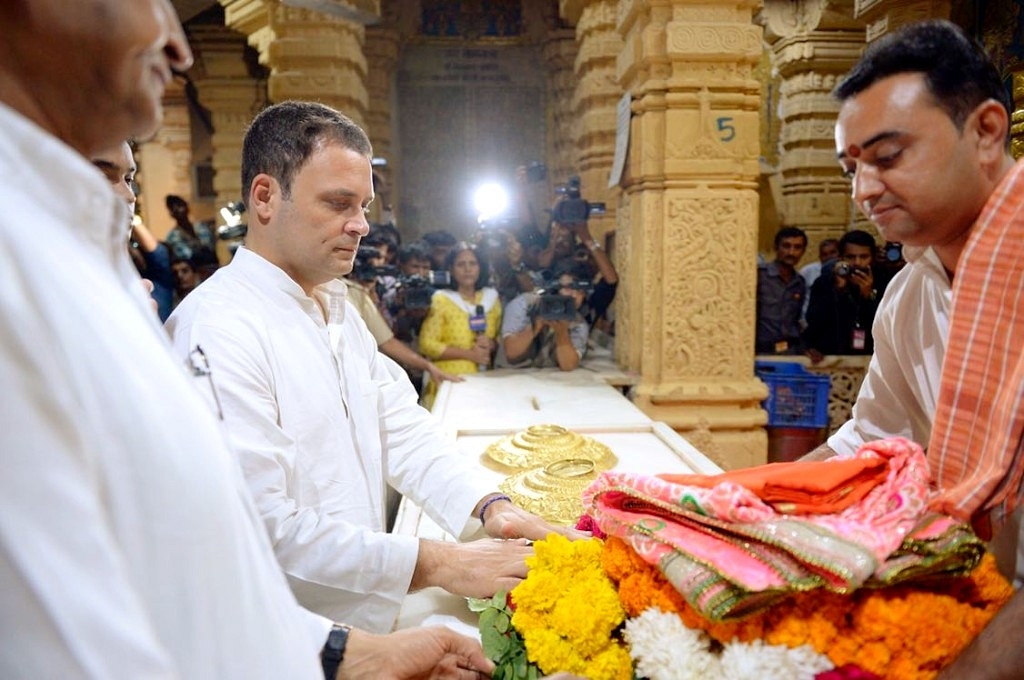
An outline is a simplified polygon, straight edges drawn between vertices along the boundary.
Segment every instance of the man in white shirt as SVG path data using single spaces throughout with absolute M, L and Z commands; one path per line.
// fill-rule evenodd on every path
M 434 585 L 464 596 L 485 596 L 512 586 L 526 574 L 525 559 L 532 550 L 525 541 L 438 542 L 385 533 L 385 498 L 388 484 L 420 505 L 449 533 L 458 536 L 481 525 L 492 538 L 540 538 L 555 529 L 498 494 L 482 494 L 489 484 L 476 465 L 462 456 L 427 411 L 417 405 L 416 392 L 399 366 L 379 352 L 364 322 L 346 299 L 346 283 L 337 279 L 350 271 L 368 225 L 364 212 L 373 198 L 369 141 L 357 124 L 327 106 L 301 102 L 285 102 L 263 110 L 252 123 L 243 143 L 242 175 L 249 220 L 246 246 L 181 304 L 166 324 L 181 357 L 201 346 L 215 369 L 219 408 L 279 560 L 301 604 L 317 612 L 376 630 L 390 630 L 406 592 Z
M 300 608 L 286 586 L 218 425 L 196 394 L 194 384 L 209 381 L 201 356 L 194 357 L 188 372 L 175 359 L 127 253 L 128 211 L 89 160 L 130 136 L 147 137 L 158 128 L 161 96 L 173 70 L 185 70 L 193 59 L 168 0 L 103 0 L 69 3 L 59 0 L 0 3 L 0 172 L 5 179 L 4 208 L 0 215 L 0 378 L 5 390 L 0 405 L 0 630 L 0 678 L 325 678 L 320 657 L 332 623 Z M 418 677 L 438 665 L 453 678 L 459 666 L 491 667 L 474 643 L 439 629 L 404 632 L 384 637 L 353 630 L 340 668 L 346 677 Z
M 942 363 L 945 353 L 952 293 L 950 279 L 934 250 L 906 247 L 908 264 L 893 278 L 880 301 L 873 326 L 874 352 L 853 408 L 852 417 L 820 447 L 808 455 L 817 458 L 835 455 L 852 455 L 863 443 L 899 435 L 923 444 L 929 441 L 938 395 Z

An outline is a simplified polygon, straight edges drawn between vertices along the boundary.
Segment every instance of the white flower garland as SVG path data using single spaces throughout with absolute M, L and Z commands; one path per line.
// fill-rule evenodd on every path
M 768 645 L 759 640 L 752 643 L 732 642 L 726 644 L 720 654 L 711 651 L 711 639 L 703 632 L 687 628 L 677 615 L 652 608 L 626 622 L 624 636 L 628 643 L 638 677 L 656 680 L 813 680 L 815 674 L 835 668 L 826 656 L 817 653 L 809 645 L 793 648 L 777 645 Z

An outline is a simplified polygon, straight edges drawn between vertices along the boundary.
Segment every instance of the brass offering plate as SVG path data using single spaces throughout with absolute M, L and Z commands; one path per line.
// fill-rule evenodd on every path
M 608 447 L 593 439 L 573 432 L 559 425 L 544 424 L 531 426 L 520 432 L 504 437 L 487 448 L 481 458 L 486 466 L 502 472 L 507 472 L 542 467 L 554 462 L 570 459 L 581 459 L 591 461 L 597 471 L 609 470 L 617 464 L 617 458 Z
M 551 462 L 544 466 L 520 472 L 508 477 L 499 487 L 518 506 L 552 523 L 565 525 L 574 524 L 583 512 L 581 494 L 597 478 L 599 471 L 593 460 L 581 458 L 569 458 Z

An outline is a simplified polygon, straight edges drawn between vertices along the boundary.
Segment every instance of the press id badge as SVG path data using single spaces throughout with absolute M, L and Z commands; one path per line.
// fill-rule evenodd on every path
M 866 330 L 858 328 L 852 330 L 851 347 L 854 350 L 864 350 L 866 346 Z

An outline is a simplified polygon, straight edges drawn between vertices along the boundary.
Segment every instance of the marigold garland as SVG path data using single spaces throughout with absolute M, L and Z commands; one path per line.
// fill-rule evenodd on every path
M 511 623 L 525 640 L 528 658 L 545 672 L 567 671 L 595 680 L 631 680 L 632 664 L 628 651 L 614 633 L 626 618 L 614 586 L 601 567 L 602 542 L 597 539 L 573 541 L 552 533 L 547 539 L 534 543 L 535 555 L 526 561 L 530 569 L 527 577 L 511 592 L 515 609 Z
M 656 568 L 646 563 L 619 538 L 610 538 L 605 542 L 600 563 L 617 587 L 623 608 L 632 617 L 652 607 L 677 614 L 688 627 L 706 631 L 712 638 L 724 643 L 734 639 L 746 642 L 762 639 L 767 643 L 796 647 L 806 644 L 827 655 L 838 668 L 850 663 L 893 680 L 931 678 L 956 658 L 1014 593 L 1009 583 L 998 573 L 993 556 L 987 555 L 968 577 L 943 579 L 931 588 L 900 586 L 876 590 L 859 590 L 850 597 L 822 591 L 796 594 L 767 610 L 738 621 L 712 623 L 693 610 Z

